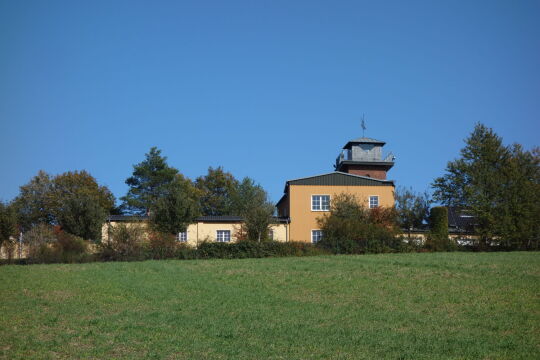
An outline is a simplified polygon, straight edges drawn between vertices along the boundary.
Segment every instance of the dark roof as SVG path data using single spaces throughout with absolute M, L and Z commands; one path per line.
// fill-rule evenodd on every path
M 455 207 L 448 207 L 448 224 L 449 228 L 452 228 L 469 232 L 471 232 L 474 230 L 474 226 L 476 222 L 476 219 L 469 211 Z
M 243 218 L 239 216 L 202 216 L 195 219 L 195 222 L 219 222 L 223 223 L 238 222 L 242 222 Z M 110 215 L 107 217 L 107 221 L 140 221 L 147 220 L 150 218 L 147 216 L 143 216 L 121 215 Z M 289 218 L 285 217 L 281 217 L 273 216 L 272 221 L 276 223 L 289 223 Z
M 363 137 L 355 139 L 354 139 L 347 142 L 347 143 L 343 148 L 343 149 L 347 149 L 348 148 L 352 145 L 359 144 L 370 144 L 385 145 L 385 142 L 371 138 Z
M 394 162 L 376 161 L 358 161 L 348 160 L 344 160 L 339 162 L 336 166 L 336 171 L 340 171 L 345 169 L 342 169 L 348 165 L 357 165 L 376 166 L 381 169 L 383 169 L 387 171 L 391 169 L 394 165 Z
M 285 193 L 288 185 L 302 185 L 337 186 L 394 186 L 394 182 L 391 180 L 383 180 L 352 174 L 337 171 L 335 172 L 308 177 L 290 180 L 286 181 Z
M 243 218 L 238 216 L 201 216 L 196 219 L 196 221 L 201 222 L 239 222 L 243 221 Z

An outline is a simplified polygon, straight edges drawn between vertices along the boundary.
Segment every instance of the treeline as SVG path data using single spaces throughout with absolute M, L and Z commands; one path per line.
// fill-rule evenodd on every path
M 129 190 L 116 207 L 114 195 L 86 171 L 74 171 L 53 176 L 41 171 L 20 189 L 19 195 L 9 203 L 0 203 L 0 249 L 12 258 L 20 232 L 24 233 L 23 240 L 30 252 L 29 256 L 39 262 L 74 262 L 81 261 L 162 258 L 206 258 L 220 249 L 222 257 L 241 257 L 247 254 L 271 254 L 274 246 L 277 253 L 310 254 L 319 251 L 338 253 L 359 253 L 401 251 L 445 251 L 458 249 L 458 244 L 448 236 L 448 215 L 446 207 L 431 207 L 433 202 L 428 193 L 417 194 L 411 189 L 398 188 L 395 195 L 396 202 L 393 208 L 365 209 L 359 200 L 346 194 L 333 198 L 330 212 L 319 219 L 319 226 L 325 236 L 315 246 L 304 244 L 300 253 L 296 244 L 278 245 L 267 241 L 274 208 L 265 190 L 249 177 L 239 180 L 221 168 L 209 168 L 207 175 L 191 180 L 169 165 L 159 149 L 153 147 L 145 156 L 144 160 L 133 166 L 133 173 L 126 180 Z M 478 124 L 465 142 L 459 158 L 448 163 L 445 174 L 432 182 L 434 200 L 445 206 L 451 206 L 466 211 L 473 220 L 468 230 L 474 237 L 468 239 L 467 249 L 531 250 L 540 248 L 540 149 L 526 151 L 519 145 L 504 146 L 500 137 L 482 124 Z M 260 244 L 201 245 L 206 248 L 216 248 L 211 252 L 187 248 L 175 241 L 175 236 L 201 215 L 240 215 L 244 220 L 236 236 L 240 241 Z M 149 217 L 149 234 L 147 239 L 128 231 L 113 234 L 107 244 L 101 244 L 102 226 L 109 214 L 144 215 Z M 427 228 L 426 241 L 421 243 L 412 241 L 411 232 Z
M 103 224 L 109 214 L 144 215 L 149 217 L 151 236 L 173 244 L 177 233 L 186 231 L 188 225 L 201 215 L 229 215 L 240 216 L 245 220 L 235 235 L 240 239 L 261 242 L 267 240 L 269 227 L 273 219 L 274 207 L 265 190 L 250 177 L 239 180 L 221 168 L 209 168 L 206 175 L 198 177 L 193 181 L 181 174 L 179 170 L 169 165 L 159 149 L 152 147 L 143 161 L 133 166 L 133 174 L 125 180 L 130 189 L 121 199 L 120 206 L 115 206 L 115 198 L 108 188 L 98 184 L 95 178 L 85 171 L 73 171 L 54 176 L 41 171 L 26 184 L 20 187 L 19 195 L 9 203 L 0 203 L 0 247 L 11 259 L 20 234 L 23 233 L 23 244 L 35 248 L 35 238 L 44 233 L 40 245 L 49 258 L 62 258 L 66 252 L 56 238 L 66 236 L 63 240 L 69 239 L 76 243 L 85 242 L 84 248 L 94 247 L 101 242 Z

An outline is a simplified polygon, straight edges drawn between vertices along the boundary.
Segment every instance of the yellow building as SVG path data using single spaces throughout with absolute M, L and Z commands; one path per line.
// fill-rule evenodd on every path
M 394 203 L 394 182 L 386 179 L 387 172 L 394 164 L 394 158 L 392 154 L 382 157 L 382 147 L 386 144 L 378 140 L 367 138 L 359 138 L 346 143 L 337 159 L 334 172 L 325 174 L 286 181 L 284 194 L 277 204 L 278 216 L 274 218 L 270 231 L 270 238 L 276 241 L 288 241 L 317 242 L 323 235 L 317 224 L 317 218 L 329 212 L 332 199 L 342 193 L 352 194 L 369 208 L 378 207 L 392 207 Z M 197 219 L 194 223 L 189 225 L 186 232 L 178 234 L 178 240 L 194 246 L 204 241 L 237 242 L 243 220 L 236 216 L 204 216 Z M 143 222 L 134 221 L 134 217 L 118 216 L 110 216 L 108 222 L 103 228 L 103 239 L 107 240 L 108 228 L 122 222 L 128 222 L 133 226 L 147 226 L 147 218 L 137 218 Z
M 177 234 L 177 240 L 192 246 L 196 246 L 203 242 L 237 242 L 241 232 L 241 226 L 243 222 L 242 218 L 237 216 L 203 216 L 196 219 L 194 223 L 190 224 L 184 232 Z M 133 216 L 111 215 L 102 228 L 102 241 L 108 241 L 110 234 L 110 229 L 120 224 L 124 224 L 128 226 L 137 226 L 142 227 L 145 231 L 148 227 L 148 216 Z M 275 241 L 288 241 L 288 237 L 287 224 L 285 219 L 274 218 L 269 230 L 269 238 Z
M 368 208 L 394 206 L 394 182 L 386 179 L 387 172 L 394 164 L 394 156 L 390 154 L 382 158 L 382 148 L 385 143 L 378 140 L 367 138 L 360 138 L 347 142 L 336 161 L 335 172 L 286 181 L 284 194 L 277 204 L 278 217 L 289 219 L 290 241 L 317 242 L 324 235 L 317 224 L 317 219 L 329 212 L 332 200 L 336 196 L 342 193 L 353 195 Z

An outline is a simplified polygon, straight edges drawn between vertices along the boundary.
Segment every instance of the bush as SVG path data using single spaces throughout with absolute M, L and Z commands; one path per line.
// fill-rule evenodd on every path
M 124 224 L 120 224 L 109 229 L 109 239 L 102 242 L 99 246 L 98 254 L 99 258 L 105 261 L 120 261 L 145 260 L 144 229 L 138 226 L 129 226 Z
M 398 251 L 401 246 L 401 240 L 396 237 L 397 214 L 393 208 L 381 208 L 367 209 L 351 194 L 340 194 L 333 199 L 331 212 L 318 219 L 318 223 L 325 236 L 317 243 L 318 247 L 336 254 L 354 254 L 388 252 Z
M 273 257 L 296 256 L 308 256 L 326 254 L 324 250 L 320 249 L 309 243 L 293 242 L 284 242 L 268 241 L 264 242 L 243 241 L 236 243 L 225 243 L 205 242 L 199 245 L 196 251 L 197 258 L 209 259 L 210 258 L 228 259 L 237 258 L 254 258 Z
M 86 262 L 90 260 L 91 258 L 87 251 L 88 249 L 88 242 L 80 237 L 61 231 L 56 236 L 56 241 L 53 245 L 53 249 L 60 262 L 69 263 L 77 263 Z
M 74 263 L 90 261 L 92 256 L 88 253 L 88 242 L 79 237 L 60 230 L 55 231 L 52 226 L 44 224 L 38 224 L 25 233 L 23 239 L 28 248 L 28 263 Z
M 448 251 L 456 249 L 456 243 L 448 238 L 448 209 L 445 207 L 439 206 L 441 207 L 432 207 L 429 218 L 430 233 L 428 235 L 426 242 L 426 248 L 435 251 Z
M 174 258 L 176 255 L 176 251 L 180 243 L 178 243 L 174 235 L 155 232 L 150 234 L 148 246 L 147 251 L 147 257 L 153 259 L 163 259 Z

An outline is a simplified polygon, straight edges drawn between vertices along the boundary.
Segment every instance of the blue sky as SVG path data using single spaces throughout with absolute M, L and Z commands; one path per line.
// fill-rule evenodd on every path
M 285 180 L 329 172 L 341 147 L 350 139 L 361 136 L 360 119 L 365 113 L 367 125 L 366 136 L 383 140 L 398 159 L 388 178 L 421 192 L 444 171 L 447 161 L 457 157 L 464 140 L 479 120 L 492 128 L 508 143 L 519 142 L 527 148 L 540 145 L 540 2 L 536 1 L 148 1 L 1 1 L 0 6 L 0 199 L 9 200 L 16 196 L 19 188 L 41 169 L 53 174 L 85 168 L 119 197 L 127 191 L 124 181 L 151 146 L 159 147 L 172 165 L 191 178 L 204 174 L 209 166 L 222 166 L 239 178 L 250 176 L 266 188 L 275 202 L 281 196 Z

